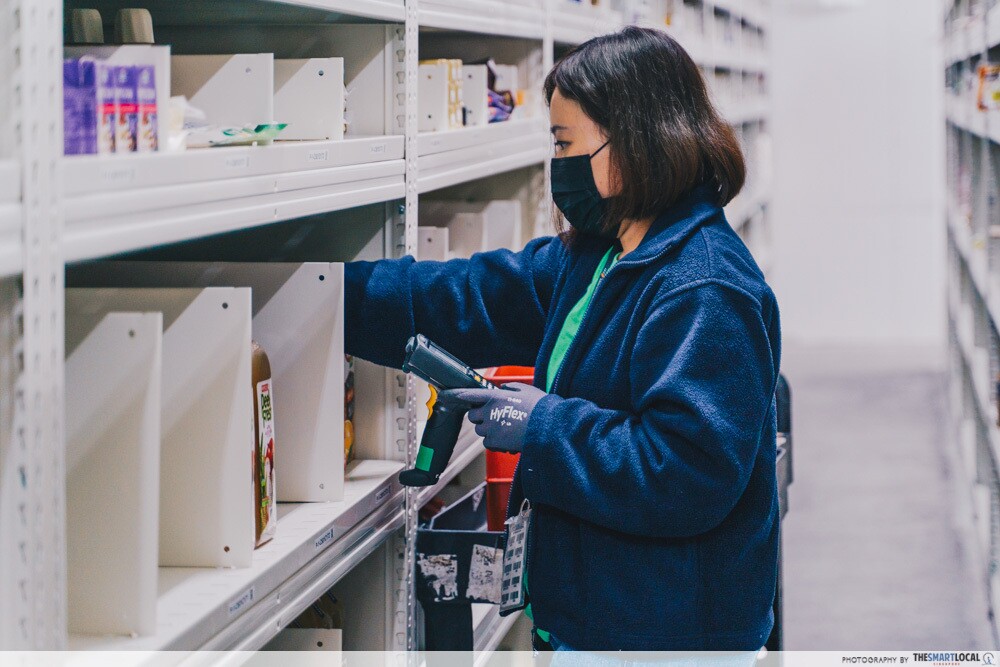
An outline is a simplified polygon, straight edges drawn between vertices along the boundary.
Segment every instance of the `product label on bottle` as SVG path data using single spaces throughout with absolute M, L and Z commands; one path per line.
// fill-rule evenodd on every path
M 257 509 L 260 513 L 260 522 L 263 527 L 262 538 L 273 534 L 276 522 L 276 507 L 274 457 L 274 428 L 272 394 L 272 383 L 269 378 L 258 383 L 256 387 L 259 410 L 258 430 L 259 436 L 258 448 L 260 479 L 256 480 L 260 487 L 261 504 Z

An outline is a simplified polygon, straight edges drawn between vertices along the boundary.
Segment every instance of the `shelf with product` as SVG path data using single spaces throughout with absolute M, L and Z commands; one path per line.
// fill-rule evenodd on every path
M 123 542 L 115 553 L 134 565 L 141 560 L 146 575 L 124 583 L 110 572 L 101 579 L 108 598 L 101 626 L 87 610 L 96 596 L 76 593 L 103 569 L 87 563 L 87 539 L 107 531 L 91 530 L 71 512 L 68 550 L 71 646 L 89 649 L 259 649 L 308 605 L 398 531 L 404 522 L 404 491 L 396 478 L 404 463 L 393 459 L 396 443 L 390 372 L 362 362 L 347 368 L 344 358 L 342 266 L 328 260 L 381 257 L 394 244 L 386 235 L 396 206 L 379 205 L 328 214 L 324 224 L 306 219 L 160 249 L 115 262 L 93 262 L 68 268 L 67 315 L 68 486 L 70 506 L 115 509 L 108 499 L 90 497 L 93 476 L 114 473 L 113 487 L 124 493 L 143 477 L 161 489 L 158 504 L 145 497 L 127 525 L 117 521 L 107 541 Z M 88 370 L 115 357 L 122 368 L 133 369 L 104 326 L 117 312 L 163 313 L 161 353 L 153 358 L 162 374 L 162 391 L 144 411 L 129 406 L 120 419 L 104 419 L 115 398 L 149 395 L 137 381 L 161 386 L 146 368 L 101 374 L 100 381 L 83 382 Z M 276 511 L 273 540 L 254 539 L 251 453 L 255 441 L 242 425 L 256 420 L 254 409 L 270 405 L 274 394 L 275 453 L 260 451 L 262 470 L 272 461 L 278 483 L 266 506 Z M 266 380 L 257 381 L 256 355 L 250 358 L 250 340 L 259 341 L 269 357 Z M 143 624 L 118 626 L 123 607 L 145 610 Z M 252 406 L 249 400 L 265 381 L 275 387 Z M 121 461 L 109 472 L 98 464 L 109 455 Z M 140 411 L 148 415 L 143 427 L 128 426 Z M 128 342 L 148 332 L 129 324 Z M 131 594 L 129 587 L 148 590 L 146 596 Z M 364 646 L 368 650 L 385 648 L 382 641 Z M 138 534 L 149 534 L 144 548 Z
M 423 193 L 541 163 L 548 156 L 547 135 L 540 92 L 543 56 L 541 41 L 495 37 L 485 38 L 464 32 L 422 31 L 420 39 L 418 82 L 419 110 L 417 148 L 418 158 L 417 189 Z
M 967 267 L 953 244 L 949 250 L 949 265 L 954 279 L 949 286 L 949 330 L 951 377 L 951 407 L 961 468 L 969 493 L 965 498 L 970 503 L 979 539 L 972 553 L 980 571 L 992 573 L 996 569 L 992 566 L 1000 557 L 1000 548 L 991 528 L 998 519 L 996 498 L 1000 484 L 996 471 L 1000 444 L 1000 430 L 997 425 L 997 402 L 995 393 L 996 347 L 999 341 L 995 327 L 983 317 L 983 304 L 967 272 Z M 998 584 L 994 574 L 987 574 L 991 597 L 995 604 Z
M 1000 417 L 998 413 L 1000 367 L 1000 240 L 1000 123 L 997 119 L 999 70 L 992 65 L 1000 60 L 1000 15 L 996 3 L 959 1 L 949 6 L 945 14 L 946 208 L 948 291 L 949 379 L 952 434 L 958 454 L 963 512 L 973 517 L 978 539 L 968 549 L 987 585 L 992 609 L 1000 603 L 1000 580 L 996 576 L 1000 555 L 1000 543 L 993 528 L 1000 519 L 1000 477 L 997 472 L 1000 459 Z
M 200 24 L 158 2 L 152 2 L 147 15 L 157 45 L 69 46 L 66 78 L 67 129 L 64 181 L 66 185 L 66 258 L 75 261 L 402 197 L 405 191 L 402 115 L 402 63 L 397 54 L 403 43 L 402 26 L 343 22 L 341 15 L 310 10 L 305 14 L 314 23 L 288 24 L 288 18 L 264 12 L 249 24 L 240 20 L 247 8 L 224 2 Z M 152 108 L 131 121 L 122 103 L 100 106 L 97 137 L 86 135 L 74 118 L 90 109 L 81 99 L 103 98 L 102 73 L 122 79 L 128 72 L 155 77 Z M 67 21 L 83 21 L 84 13 L 72 13 Z M 88 76 L 97 81 L 96 88 L 87 87 Z M 117 84 L 110 89 L 121 99 Z

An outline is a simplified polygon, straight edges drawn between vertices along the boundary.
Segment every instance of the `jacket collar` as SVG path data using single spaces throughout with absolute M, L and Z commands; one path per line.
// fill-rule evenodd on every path
M 703 223 L 721 211 L 721 207 L 715 202 L 713 191 L 709 185 L 699 185 L 684 195 L 672 206 L 664 211 L 656 218 L 637 248 L 623 259 L 622 263 L 646 263 L 664 254 L 690 234 Z

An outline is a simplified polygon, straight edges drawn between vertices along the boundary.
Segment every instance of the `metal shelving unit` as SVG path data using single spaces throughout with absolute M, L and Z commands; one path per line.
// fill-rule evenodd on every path
M 381 60 L 367 72 L 361 99 L 384 106 L 354 121 L 375 130 L 349 132 L 347 139 L 142 155 L 63 157 L 59 108 L 62 8 L 85 6 L 73 0 L 0 0 L 0 34 L 11 47 L 0 50 L 0 269 L 0 560 L 0 649 L 259 649 L 321 594 L 371 558 L 384 558 L 384 585 L 373 608 L 383 611 L 384 638 L 361 649 L 417 649 L 416 606 L 411 582 L 418 510 L 482 455 L 481 440 L 467 428 L 439 485 L 418 491 L 400 488 L 395 475 L 415 454 L 419 406 L 412 379 L 395 370 L 364 371 L 382 410 L 370 427 L 364 458 L 349 468 L 344 502 L 281 505 L 278 537 L 257 551 L 248 569 L 160 568 L 157 632 L 151 636 L 102 638 L 71 636 L 67 630 L 63 400 L 63 277 L 66 264 L 195 240 L 211 244 L 217 236 L 337 212 L 337 228 L 365 236 L 364 251 L 389 258 L 416 253 L 420 196 L 452 198 L 466 192 L 517 191 L 533 234 L 547 233 L 551 208 L 543 166 L 550 153 L 541 95 L 531 99 L 526 117 L 494 125 L 435 133 L 417 132 L 417 65 L 419 58 L 496 48 L 518 60 L 522 88 L 536 89 L 553 60 L 575 44 L 628 23 L 651 25 L 674 34 L 702 66 L 722 111 L 743 138 L 752 172 L 746 192 L 726 209 L 731 224 L 749 239 L 766 238 L 769 163 L 758 145 L 767 132 L 767 4 L 762 0 L 602 0 L 600 4 L 559 0 L 225 0 L 206 4 L 203 14 L 168 0 L 141 0 L 188 49 L 204 52 L 218 40 L 270 49 L 269 42 L 316 31 L 325 40 Z M 476 607 L 475 645 L 482 663 L 512 627 L 515 617 L 500 618 L 494 606 Z M 116 0 L 98 0 L 85 5 L 117 9 Z M 343 229 L 360 219 L 358 232 Z
M 959 499 L 965 512 L 973 517 L 979 539 L 970 549 L 994 612 L 1000 602 L 1000 459 L 1000 435 L 997 386 L 1000 370 L 1000 208 L 1000 113 L 977 109 L 976 80 L 978 65 L 996 61 L 1000 44 L 1000 6 L 993 0 L 944 2 L 946 99 L 947 193 L 946 221 L 948 260 L 948 321 L 952 431 L 961 463 Z

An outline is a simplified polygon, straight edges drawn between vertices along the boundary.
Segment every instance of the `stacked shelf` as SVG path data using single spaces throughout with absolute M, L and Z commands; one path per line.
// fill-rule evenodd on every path
M 139 154 L 127 156 L 81 156 L 66 160 L 64 174 L 66 203 L 64 248 L 67 261 L 78 261 L 311 215 L 402 198 L 405 194 L 405 171 L 402 136 L 288 143 L 264 148 L 236 147 L 163 154 Z
M 952 432 L 961 464 L 959 498 L 976 525 L 978 540 L 970 548 L 994 611 L 1000 603 L 1000 534 L 997 530 L 1000 520 L 1000 434 L 997 387 L 1000 376 L 1000 251 L 1000 115 L 995 111 L 980 111 L 976 98 L 979 66 L 997 61 L 997 51 L 1000 47 L 1000 6 L 995 2 L 971 2 L 967 0 L 945 4 L 945 42 L 947 175 L 948 206 L 945 212 L 948 243 L 948 325 Z
M 437 132 L 421 133 L 417 140 L 419 168 L 417 186 L 420 194 L 541 163 L 549 156 L 548 131 L 542 120 L 531 118 L 477 127 Z
M 195 13 L 169 0 L 142 0 L 177 54 L 273 52 L 280 57 L 345 57 L 348 125 L 345 138 L 143 154 L 62 156 L 60 146 L 46 144 L 35 172 L 0 138 L 0 333 L 18 332 L 22 310 L 53 329 L 53 340 L 26 346 L 55 366 L 28 366 L 26 379 L 16 377 L 24 350 L 16 335 L 0 342 L 0 378 L 6 398 L 16 384 L 54 398 L 81 391 L 68 383 L 61 353 L 66 313 L 62 279 L 84 265 L 127 253 L 136 258 L 258 261 L 344 261 L 416 254 L 419 208 L 432 203 L 504 200 L 519 205 L 520 243 L 549 229 L 551 207 L 543 167 L 551 151 L 540 84 L 552 61 L 572 46 L 633 21 L 655 26 L 676 35 L 704 69 L 723 114 L 736 126 L 752 168 L 746 192 L 726 210 L 735 229 L 757 239 L 769 204 L 768 163 L 759 146 L 767 131 L 766 5 L 758 0 L 723 0 L 686 3 L 706 24 L 701 31 L 670 24 L 667 2 L 542 0 L 220 0 Z M 0 599 L 26 601 L 3 612 L 0 624 L 17 617 L 18 628 L 0 628 L 0 648 L 68 648 L 94 650 L 254 650 L 263 647 L 325 591 L 359 579 L 376 561 L 385 565 L 361 607 L 383 631 L 348 640 L 344 648 L 375 650 L 417 649 L 412 579 L 416 511 L 436 496 L 462 485 L 462 473 L 482 459 L 481 440 L 467 427 L 438 485 L 406 495 L 395 477 L 414 455 L 419 401 L 411 381 L 399 372 L 361 365 L 358 369 L 360 458 L 348 467 L 343 501 L 279 504 L 278 536 L 254 552 L 249 568 L 162 567 L 157 571 L 155 631 L 138 637 L 69 634 L 65 617 L 66 587 L 42 577 L 0 577 Z M 433 132 L 418 132 L 418 60 L 444 58 L 477 62 L 490 58 L 516 68 L 519 87 L 528 93 L 517 116 L 505 122 Z M 30 550 L 44 560 L 37 572 L 66 572 L 69 555 L 59 489 L 65 486 L 66 444 L 55 405 L 10 420 L 29 432 L 52 434 L 25 463 L 53 476 L 29 498 L 44 508 L 45 530 L 34 531 Z M 25 53 L 47 53 L 64 35 L 60 10 L 97 6 L 108 18 L 122 5 L 116 0 L 0 0 L 0 32 Z M 494 605 L 475 606 L 475 645 L 482 663 L 514 625 L 517 617 L 500 618 Z M 21 191 L 29 187 L 46 204 L 43 242 L 25 249 L 27 205 Z M 60 87 L 56 67 L 32 69 L 26 80 L 0 53 L 0 88 L 31 79 L 42 89 Z M 4 114 L 18 127 L 60 116 L 40 99 Z M 0 525 L 13 525 L 16 474 L 0 472 Z M 0 538 L 0 558 L 14 564 L 25 543 Z M 29 277 L 24 304 L 18 298 L 21 279 Z M 5 455 L 13 439 L 0 435 Z M 0 411 L 13 409 L 0 397 Z M 0 107 L 15 97 L 0 95 Z

